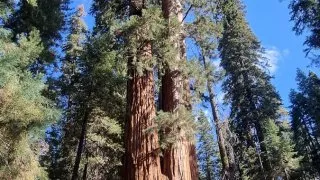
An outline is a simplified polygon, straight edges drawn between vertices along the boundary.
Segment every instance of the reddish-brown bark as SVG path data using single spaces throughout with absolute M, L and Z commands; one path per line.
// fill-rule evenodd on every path
M 142 76 L 138 74 L 134 67 L 129 67 L 128 71 L 130 78 L 128 81 L 127 97 L 128 96 L 128 111 L 126 128 L 125 153 L 125 160 L 124 179 L 129 180 L 161 180 L 162 178 L 159 154 L 158 135 L 156 129 L 146 132 L 147 129 L 154 127 L 155 110 L 154 89 L 154 79 L 152 71 L 145 71 Z M 147 44 L 143 50 L 143 57 L 147 56 L 151 58 L 151 45 Z
M 177 56 L 173 60 L 176 67 L 167 68 L 165 74 L 162 78 L 161 97 L 161 109 L 166 112 L 177 113 L 177 111 L 180 106 L 184 106 L 188 108 L 191 108 L 189 101 L 189 85 L 186 80 L 181 76 L 181 70 L 178 66 L 179 62 L 186 61 L 184 53 L 185 49 L 183 39 L 180 34 L 170 34 L 168 38 L 173 41 Z M 162 169 L 162 173 L 167 176 L 171 180 L 197 180 L 198 176 L 196 156 L 195 147 L 186 136 L 184 129 L 179 129 L 179 134 L 177 134 L 177 139 L 175 143 L 171 145 L 164 151 Z M 162 6 L 164 17 L 170 21 L 172 17 L 177 18 L 181 23 L 183 18 L 182 8 L 180 0 L 162 0 Z M 166 132 L 170 133 L 170 128 Z
M 144 70 L 142 75 L 137 73 L 136 67 L 133 66 L 131 60 L 128 61 L 128 74 L 129 78 L 127 86 L 127 115 L 125 133 L 126 133 L 125 146 L 124 168 L 123 170 L 124 180 L 162 180 L 163 176 L 161 172 L 159 152 L 158 135 L 157 130 L 154 128 L 155 124 L 154 122 L 156 114 L 154 92 L 154 75 L 152 71 Z M 142 59 L 151 59 L 152 57 L 151 43 L 146 42 L 142 48 L 138 50 L 137 60 Z M 144 0 L 132 0 L 130 3 L 130 11 L 131 15 L 141 15 L 141 11 L 144 5 Z
M 190 158 L 190 142 L 187 140 L 183 129 L 180 129 L 179 134 L 177 134 L 177 139 L 175 143 L 171 145 L 166 149 L 164 151 L 163 158 L 162 173 L 166 176 L 171 180 L 192 180 L 191 171 L 191 167 L 190 162 L 192 162 Z M 162 110 L 166 112 L 179 113 L 175 111 L 179 106 L 182 98 L 181 94 L 183 86 L 181 78 L 179 71 L 168 71 L 162 79 Z M 167 132 L 170 133 L 171 129 L 168 129 Z

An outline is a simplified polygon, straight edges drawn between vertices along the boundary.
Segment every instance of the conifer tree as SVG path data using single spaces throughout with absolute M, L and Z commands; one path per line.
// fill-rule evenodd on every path
M 199 178 L 202 180 L 208 180 L 219 179 L 220 175 L 219 169 L 219 158 L 217 157 L 218 151 L 217 153 L 217 148 L 215 142 L 214 143 L 213 131 L 209 122 L 203 111 L 200 111 L 200 113 L 198 119 L 198 133 L 197 138 L 198 136 L 197 149 L 197 153 L 199 166 L 200 176 Z
M 56 93 L 56 98 L 59 105 L 63 110 L 63 114 L 60 121 L 56 124 L 53 125 L 51 131 L 49 131 L 48 140 L 49 147 L 53 147 L 49 151 L 47 156 L 53 153 L 55 154 L 52 160 L 56 165 L 50 163 L 46 165 L 49 170 L 49 174 L 51 177 L 61 175 L 57 178 L 66 179 L 70 179 L 69 175 L 71 174 L 74 163 L 75 152 L 78 142 L 77 140 L 80 136 L 82 115 L 78 113 L 81 111 L 85 111 L 83 105 L 83 101 L 86 94 L 81 83 L 81 79 L 83 78 L 83 59 L 81 58 L 84 52 L 84 43 L 86 39 L 85 34 L 87 30 L 82 18 L 85 12 L 83 6 L 79 6 L 71 18 L 70 23 L 69 35 L 63 49 L 65 56 L 61 59 L 62 63 L 61 71 L 62 75 L 56 80 L 53 79 L 53 83 L 51 83 L 51 87 Z M 55 141 L 59 141 L 59 145 L 54 145 Z M 49 158 L 45 156 L 43 156 L 44 160 Z M 55 135 L 60 133 L 60 136 Z M 58 175 L 54 173 L 59 172 Z
M 58 125 L 61 136 L 59 139 L 60 143 L 57 156 L 58 168 L 50 174 L 52 174 L 59 171 L 60 179 L 81 178 L 94 179 L 119 179 L 120 175 L 120 160 L 123 153 L 123 122 L 125 111 L 125 64 L 117 61 L 116 51 L 112 48 L 113 36 L 108 33 L 101 35 L 91 36 L 86 41 L 86 29 L 81 16 L 84 14 L 83 7 L 80 6 L 71 19 L 70 35 L 64 49 L 66 54 L 63 60 L 62 75 L 56 84 L 59 90 L 59 101 L 64 111 L 63 117 Z M 106 45 L 106 41 L 111 43 Z
M 297 75 L 298 87 L 298 91 L 292 90 L 290 94 L 291 106 L 291 112 L 290 112 L 292 120 L 291 124 L 293 132 L 294 141 L 296 145 L 296 149 L 299 155 L 302 156 L 301 165 L 301 170 L 305 178 L 315 178 L 320 176 L 320 170 L 318 165 L 320 161 L 319 130 L 319 110 L 320 106 L 319 102 L 320 94 L 319 87 L 320 89 L 320 80 L 315 73 L 311 72 L 307 76 L 300 70 L 298 70 Z
M 275 164 L 271 160 L 271 156 L 267 154 L 271 145 L 265 141 L 271 137 L 267 132 L 268 127 L 265 125 L 268 121 L 275 122 L 279 115 L 277 112 L 281 103 L 280 97 L 275 90 L 270 81 L 271 77 L 261 68 L 261 55 L 263 52 L 260 44 L 249 28 L 245 18 L 241 2 L 237 0 L 231 1 L 224 1 L 222 5 L 224 25 L 224 32 L 219 46 L 221 54 L 221 64 L 226 72 L 226 80 L 224 83 L 224 89 L 227 97 L 231 104 L 231 125 L 239 141 L 235 148 L 236 155 L 238 159 L 241 177 L 253 179 L 260 177 L 260 178 L 269 179 L 274 177 L 273 174 Z
M 199 49 L 199 65 L 202 66 L 202 71 L 195 78 L 204 78 L 207 93 L 208 93 L 208 98 L 202 92 L 202 98 L 210 103 L 213 120 L 213 124 L 215 125 L 219 148 L 222 165 L 222 177 L 228 178 L 232 174 L 231 170 L 235 164 L 230 164 L 228 158 L 225 139 L 223 131 L 223 125 L 220 118 L 216 101 L 216 94 L 214 90 L 215 86 L 223 77 L 223 71 L 216 68 L 213 64 L 214 61 L 217 61 L 218 51 L 217 53 L 218 40 L 221 36 L 222 32 L 222 25 L 220 17 L 221 13 L 218 5 L 218 1 L 213 0 L 211 1 L 201 1 L 191 2 L 193 6 L 193 13 L 195 14 L 195 18 L 192 23 L 187 26 L 189 30 L 188 34 L 195 42 Z M 204 77 L 202 75 L 204 71 L 205 73 Z
M 192 123 L 189 118 L 183 119 L 182 114 L 189 114 L 185 112 L 190 110 L 191 106 L 189 95 L 189 77 L 183 75 L 183 68 L 180 66 L 186 63 L 186 49 L 184 40 L 185 38 L 185 33 L 183 27 L 183 2 L 179 0 L 174 1 L 164 0 L 162 2 L 162 7 L 163 15 L 167 22 L 167 31 L 166 36 L 168 44 L 171 50 L 164 57 L 164 74 L 161 81 L 161 110 L 168 113 L 172 113 L 173 116 L 177 117 L 176 127 L 167 127 L 164 131 L 165 137 L 169 134 L 174 134 L 175 138 L 174 142 L 169 143 L 164 150 L 162 170 L 163 174 L 167 176 L 170 179 L 198 179 L 198 174 L 196 164 L 195 148 L 193 144 Z M 190 122 L 189 127 L 185 126 Z
M 292 140 L 293 136 L 288 121 L 288 113 L 283 109 L 279 109 L 280 118 L 275 121 L 269 120 L 264 124 L 266 137 L 264 144 L 265 143 L 267 147 L 267 154 L 273 166 L 272 177 L 281 177 L 285 179 L 291 179 L 296 176 L 297 171 L 299 166 L 300 157 L 297 157 L 297 153 L 294 150 L 294 144 Z
M 320 19 L 319 15 L 320 11 L 320 2 L 315 0 L 292 0 L 289 6 L 290 9 L 291 19 L 294 23 L 293 32 L 294 30 L 297 35 L 301 35 L 304 32 L 308 32 L 308 34 L 304 43 L 304 44 L 308 46 L 305 50 L 305 51 L 307 55 L 312 54 L 311 59 L 312 57 L 313 62 L 319 65 L 320 61 L 318 51 L 320 47 L 319 37 L 320 35 L 320 29 L 319 31 L 320 26 L 319 23 Z
M 125 145 L 124 168 L 124 179 L 130 180 L 131 179 L 162 179 L 162 175 L 160 166 L 158 134 L 155 128 L 147 130 L 155 126 L 155 119 L 156 113 L 154 91 L 155 87 L 153 70 L 154 66 L 153 60 L 152 43 L 155 27 L 153 23 L 159 15 L 159 11 L 151 13 L 152 12 L 147 10 L 148 6 L 147 2 L 139 0 L 134 2 L 133 0 L 129 2 L 130 4 L 130 18 L 129 24 L 132 23 L 129 27 L 127 36 L 125 37 L 128 45 L 128 73 L 127 96 L 127 113 L 125 131 Z
M 43 134 L 44 130 L 48 124 L 54 121 L 58 118 L 59 114 L 58 110 L 54 108 L 54 103 L 43 96 L 43 92 L 46 88 L 42 80 L 43 76 L 39 75 L 34 76 L 28 68 L 39 56 L 43 49 L 43 45 L 38 30 L 34 29 L 27 35 L 19 35 L 16 41 L 12 41 L 13 34 L 11 29 L 4 28 L 1 23 L 0 28 L 1 35 L 0 38 L 0 104 L 0 137 L 1 141 L 0 148 L 0 179 L 46 179 L 47 175 L 39 163 L 39 156 L 44 150 Z M 13 9 L 9 1 L 3 2 L 2 0 L 1 5 L 3 7 L 0 18 L 5 24 L 7 19 L 6 16 L 11 13 Z
M 61 39 L 61 35 L 60 32 L 64 26 L 67 20 L 66 17 L 66 10 L 68 10 L 69 0 L 60 0 L 56 1 L 42 0 L 18 0 L 17 3 L 18 10 L 13 13 L 9 20 L 6 24 L 6 26 L 13 30 L 14 36 L 18 34 L 31 32 L 33 27 L 37 28 L 40 32 L 40 36 L 45 48 L 55 44 L 55 41 Z
M 64 30 L 67 20 L 67 12 L 69 9 L 69 0 L 21 0 L 13 2 L 16 9 L 9 18 L 7 22 L 5 23 L 5 27 L 12 29 L 13 34 L 12 38 L 15 39 L 17 34 L 29 34 L 32 30 L 34 28 L 38 29 L 40 33 L 41 41 L 44 47 L 40 55 L 34 63 L 30 66 L 33 73 L 44 73 L 46 65 L 52 65 L 56 59 L 58 53 L 56 49 L 58 45 L 58 41 L 62 40 L 61 32 Z

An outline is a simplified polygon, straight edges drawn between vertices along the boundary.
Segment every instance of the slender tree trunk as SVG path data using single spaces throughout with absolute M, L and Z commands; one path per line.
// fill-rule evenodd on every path
M 162 90 L 161 94 L 162 102 L 162 110 L 166 112 L 176 113 L 177 116 L 179 116 L 177 109 L 180 107 L 185 106 L 186 108 L 190 108 L 190 105 L 186 99 L 190 95 L 184 90 L 189 89 L 189 83 L 186 83 L 186 79 L 183 78 L 181 74 L 181 70 L 179 70 L 178 63 L 184 61 L 184 53 L 185 49 L 183 40 L 181 40 L 185 38 L 179 34 L 170 34 L 168 38 L 172 40 L 174 44 L 174 48 L 176 49 L 177 55 L 174 61 L 177 65 L 174 67 L 167 68 L 165 74 L 162 78 Z M 195 146 L 187 138 L 184 129 L 180 129 L 178 136 L 177 141 L 164 151 L 162 171 L 170 180 L 194 180 L 198 179 L 197 163 L 196 158 Z M 183 16 L 182 7 L 180 0 L 162 0 L 162 6 L 164 17 L 169 21 L 171 21 L 171 16 L 178 19 L 178 21 L 182 23 Z M 170 132 L 169 128 L 166 132 Z
M 223 135 L 226 140 L 225 142 L 227 154 L 229 165 L 229 176 L 230 180 L 236 179 L 237 178 L 236 175 L 238 170 L 240 170 L 237 167 L 237 162 L 236 162 L 238 158 L 235 157 L 234 146 L 236 143 L 236 139 L 233 134 L 230 130 L 229 127 L 229 122 L 224 120 L 223 125 L 221 130 L 223 131 Z
M 154 80 L 154 75 L 152 71 L 144 70 L 143 75 L 139 75 L 132 63 L 130 59 L 128 62 L 128 74 L 129 78 L 127 86 L 127 111 L 125 147 L 124 168 L 124 180 L 162 180 L 163 178 L 161 171 L 159 153 L 158 134 L 156 129 L 147 130 L 155 126 L 154 120 L 156 115 L 155 105 L 154 90 L 155 85 Z M 141 11 L 144 5 L 144 0 L 136 0 L 130 2 L 131 11 L 131 15 L 141 15 Z M 137 51 L 140 51 L 137 59 L 144 58 L 152 58 L 151 44 L 147 42 L 143 48 Z
M 81 157 L 85 144 L 84 144 L 87 128 L 87 122 L 89 117 L 90 111 L 88 108 L 86 110 L 85 108 L 85 113 L 83 119 L 81 134 L 80 134 L 78 146 L 77 151 L 76 157 L 74 165 L 72 177 L 71 179 L 73 180 L 77 180 L 78 178 L 79 164 L 80 166 Z
M 220 156 L 222 163 L 223 170 L 222 171 L 223 177 L 224 175 L 228 178 L 226 179 L 229 179 L 229 170 L 230 166 L 229 165 L 229 161 L 226 148 L 225 139 L 221 128 L 220 119 L 219 120 L 217 105 L 215 101 L 215 95 L 216 97 L 213 87 L 213 83 L 210 81 L 208 75 L 207 78 L 207 87 L 209 95 L 210 102 L 213 118 L 213 122 L 211 123 L 215 124 L 217 137 L 218 141 L 219 150 Z M 204 68 L 207 69 L 207 65 L 204 57 L 201 59 L 203 60 Z
M 82 180 L 86 180 L 87 179 L 87 175 L 88 163 L 88 155 L 86 155 L 86 161 L 83 172 Z
M 256 150 L 257 157 L 258 157 L 261 170 L 262 174 L 265 176 L 265 180 L 266 178 L 270 178 L 268 172 L 270 172 L 272 168 L 269 159 L 266 154 L 267 150 L 267 149 L 264 143 L 264 137 L 263 130 L 261 124 L 262 119 L 258 119 L 259 117 L 257 113 L 256 112 L 256 106 L 252 99 L 253 96 L 252 95 L 251 90 L 248 85 L 247 87 L 246 92 L 248 101 L 250 102 L 249 106 L 251 113 L 253 113 L 255 118 L 257 118 L 254 123 L 253 125 L 255 130 L 256 130 L 256 135 L 253 135 L 257 137 L 258 138 L 255 138 L 257 143 L 260 145 L 260 149 L 261 153 L 259 152 L 258 151 L 258 150 L 255 143 L 252 144 L 253 146 Z M 244 73 L 243 75 L 245 84 L 251 84 L 246 82 L 250 81 L 249 80 L 248 74 Z M 261 155 L 262 153 L 262 157 Z

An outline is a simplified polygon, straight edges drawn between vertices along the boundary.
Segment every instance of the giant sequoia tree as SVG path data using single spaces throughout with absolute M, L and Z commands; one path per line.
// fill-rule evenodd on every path
M 85 13 L 82 5 L 75 9 L 69 9 L 69 0 L 1 0 L 0 5 L 0 179 L 75 179 L 175 180 L 220 179 L 304 179 L 319 178 L 320 148 L 320 113 L 320 80 L 314 72 L 307 76 L 300 72 L 297 77 L 299 89 L 291 92 L 291 130 L 287 118 L 287 112 L 281 108 L 281 100 L 271 82 L 271 76 L 265 71 L 262 47 L 247 24 L 241 0 L 163 0 L 159 1 L 129 0 L 92 0 L 91 14 L 96 19 L 92 31 L 88 31 L 83 19 Z M 297 34 L 306 29 L 312 30 L 305 43 L 313 50 L 318 50 L 318 2 L 309 0 L 293 0 L 290 6 Z M 230 110 L 229 120 L 222 121 L 217 105 L 215 87 L 223 80 L 223 87 Z M 198 103 L 201 99 L 204 106 L 210 103 L 213 120 L 210 124 Z M 220 56 L 222 72 L 214 66 L 215 62 Z M 193 115 L 199 106 L 201 112 L 197 120 Z M 57 107 L 63 111 L 60 116 Z
M 154 89 L 155 89 L 152 58 L 152 44 L 151 40 L 152 32 L 152 25 L 149 18 L 146 10 L 147 6 L 146 2 L 138 0 L 140 1 L 130 1 L 130 9 L 129 9 L 132 22 L 136 24 L 131 27 L 131 30 L 127 37 L 128 44 L 130 44 L 128 63 L 128 73 L 127 96 L 127 112 L 125 132 L 125 156 L 123 176 L 126 180 L 135 179 L 139 180 L 146 179 L 161 179 L 162 177 L 160 166 L 158 132 L 153 129 L 146 131 L 155 125 L 155 119 L 156 113 L 155 104 Z M 140 63 L 142 66 L 138 67 Z
M 167 23 L 167 32 L 165 38 L 167 38 L 168 44 L 171 48 L 171 52 L 164 56 L 164 74 L 161 83 L 161 110 L 172 114 L 177 120 L 174 127 L 168 127 L 164 129 L 164 136 L 170 134 L 174 134 L 173 142 L 169 142 L 167 146 L 164 150 L 164 153 L 162 169 L 164 174 L 170 179 L 197 179 L 198 174 L 196 164 L 196 159 L 195 148 L 193 144 L 192 123 L 192 119 L 190 122 L 190 117 L 184 117 L 183 114 L 189 114 L 185 112 L 190 110 L 189 82 L 188 77 L 184 76 L 184 70 L 181 65 L 186 63 L 185 33 L 183 27 L 183 6 L 182 1 L 178 0 L 174 1 L 166 0 L 162 0 L 162 7 L 163 15 Z

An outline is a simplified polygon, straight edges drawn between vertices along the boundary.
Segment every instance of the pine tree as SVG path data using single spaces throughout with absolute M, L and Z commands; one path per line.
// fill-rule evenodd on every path
M 62 36 L 61 33 L 64 29 L 67 21 L 67 13 L 69 4 L 69 0 L 54 0 L 56 1 L 48 0 L 21 0 L 13 2 L 16 9 L 8 19 L 5 24 L 5 27 L 12 29 L 13 34 L 12 38 L 15 39 L 18 34 L 29 34 L 35 27 L 40 33 L 41 41 L 44 47 L 37 60 L 33 62 L 30 66 L 30 70 L 34 73 L 43 73 L 49 65 L 53 65 L 56 59 L 58 52 L 57 47 L 59 46 L 58 41 L 62 40 Z
M 297 150 L 299 155 L 302 156 L 301 165 L 301 170 L 306 178 L 315 178 L 320 176 L 320 170 L 318 165 L 320 161 L 319 130 L 319 111 L 320 106 L 319 102 L 320 94 L 319 87 L 320 89 L 320 80 L 315 73 L 311 72 L 307 76 L 299 69 L 297 73 L 298 88 L 299 92 L 292 90 L 290 94 L 291 106 L 291 112 L 290 112 L 292 120 L 291 126 L 292 126 L 293 133 L 296 150 Z
M 267 179 L 273 178 L 273 163 L 268 153 L 269 146 L 265 141 L 270 138 L 270 134 L 266 133 L 267 127 L 264 125 L 269 121 L 275 122 L 279 115 L 277 112 L 279 108 L 281 101 L 279 96 L 270 82 L 271 78 L 261 67 L 261 55 L 263 52 L 260 44 L 249 28 L 244 16 L 243 9 L 241 2 L 237 0 L 223 2 L 222 7 L 224 23 L 224 29 L 223 36 L 220 42 L 219 48 L 221 53 L 221 64 L 226 72 L 226 80 L 223 84 L 227 99 L 231 102 L 231 108 L 232 128 L 236 135 L 239 141 L 235 149 L 239 164 L 241 177 L 253 179 L 260 177 Z
M 14 12 L 10 18 L 6 23 L 6 27 L 9 27 L 14 33 L 13 37 L 19 34 L 23 33 L 27 33 L 27 34 L 31 32 L 33 28 L 37 28 L 40 32 L 40 36 L 42 41 L 45 48 L 47 48 L 55 44 L 57 39 L 58 40 L 62 39 L 60 32 L 65 25 L 66 21 L 66 11 L 68 10 L 69 0 L 59 0 L 55 1 L 45 0 L 18 0 L 17 3 L 18 10 Z
M 46 179 L 47 175 L 39 163 L 39 156 L 45 151 L 44 142 L 44 130 L 47 125 L 57 119 L 59 115 L 59 111 L 54 108 L 54 103 L 43 96 L 46 87 L 42 81 L 43 75 L 33 75 L 28 68 L 39 56 L 43 49 L 43 45 L 38 30 L 34 29 L 27 35 L 19 35 L 16 42 L 12 41 L 13 34 L 11 29 L 6 29 L 1 26 L 0 29 L 1 34 L 0 39 L 1 52 L 0 59 L 0 134 L 1 143 L 0 148 L 0 179 Z M 6 15 L 10 14 L 10 4 L 2 3 L 6 7 L 1 15 L 1 20 L 6 21 Z
M 126 64 L 121 57 L 114 56 L 118 53 L 106 46 L 106 40 L 113 42 L 108 39 L 109 35 L 105 35 L 101 36 L 93 37 L 87 47 L 84 59 L 85 67 L 88 67 L 87 76 L 85 79 L 84 84 L 90 84 L 89 88 L 91 89 L 91 99 L 85 103 L 90 103 L 92 109 L 89 116 L 85 141 L 85 146 L 83 156 L 81 171 L 81 178 L 86 174 L 88 179 L 120 179 L 121 159 L 124 153 L 124 130 L 125 109 L 126 81 L 126 72 L 125 70 Z
M 202 1 L 190 2 L 193 6 L 193 11 L 195 18 L 192 23 L 187 25 L 189 31 L 188 33 L 190 37 L 192 37 L 199 49 L 199 65 L 202 66 L 202 71 L 195 76 L 199 81 L 203 81 L 200 78 L 204 79 L 207 93 L 209 94 L 206 97 L 202 92 L 202 99 L 210 103 L 213 120 L 213 123 L 215 126 L 219 146 L 220 156 L 222 163 L 223 170 L 222 171 L 222 176 L 228 178 L 234 174 L 231 172 L 234 165 L 229 163 L 226 147 L 225 136 L 224 138 L 222 123 L 220 118 L 216 101 L 216 94 L 214 90 L 215 86 L 223 77 L 223 71 L 217 69 L 212 63 L 217 60 L 218 52 L 217 54 L 218 39 L 221 38 L 222 30 L 222 24 L 219 16 L 221 13 L 218 5 L 218 1 L 213 0 L 211 1 Z M 203 78 L 203 73 L 203 72 L 206 72 Z
M 281 177 L 285 179 L 290 179 L 296 175 L 297 170 L 299 167 L 299 163 L 300 159 L 297 154 L 294 150 L 294 144 L 292 140 L 293 136 L 287 119 L 287 112 L 282 110 L 281 117 L 276 122 L 269 120 L 264 124 L 266 137 L 265 142 L 264 142 L 267 146 L 267 154 L 273 166 L 272 177 Z
M 44 161 L 49 159 L 55 164 L 45 162 L 50 176 L 55 176 L 62 179 L 68 179 L 74 162 L 73 158 L 75 155 L 74 153 L 77 146 L 77 140 L 80 135 L 81 129 L 81 122 L 82 116 L 78 113 L 84 110 L 82 103 L 86 95 L 81 84 L 83 61 L 81 58 L 84 52 L 84 47 L 86 28 L 82 18 L 84 14 L 84 7 L 80 6 L 73 15 L 70 21 L 70 33 L 67 37 L 67 41 L 63 48 L 65 55 L 61 61 L 62 66 L 61 71 L 62 75 L 57 79 L 52 79 L 51 90 L 56 92 L 55 98 L 63 111 L 63 115 L 59 123 L 53 125 L 51 131 L 48 132 L 48 143 L 51 148 L 46 156 L 43 157 Z M 55 144 L 55 141 L 59 141 L 59 144 Z M 53 153 L 56 156 L 51 157 Z M 58 137 L 57 134 L 61 134 Z
M 291 19 L 294 23 L 293 31 L 295 31 L 297 35 L 301 35 L 304 32 L 308 32 L 308 34 L 304 43 L 304 44 L 308 46 L 305 50 L 306 54 L 309 55 L 309 54 L 313 55 L 312 60 L 313 58 L 313 62 L 319 65 L 320 61 L 319 60 L 319 55 L 316 51 L 320 49 L 319 35 L 320 37 L 319 23 L 320 19 L 319 15 L 320 11 L 320 2 L 315 0 L 292 0 L 289 6 L 290 9 Z
M 219 179 L 220 175 L 219 169 L 219 159 L 217 156 L 218 153 L 216 143 L 214 142 L 213 131 L 209 122 L 203 111 L 200 111 L 200 113 L 198 119 L 198 133 L 197 138 L 198 136 L 197 148 L 198 164 L 199 162 L 200 178 L 202 180 L 208 180 Z
M 64 113 L 60 123 L 59 123 L 61 135 L 57 158 L 58 168 L 51 173 L 59 172 L 59 179 L 70 179 L 73 173 L 73 178 L 80 177 L 90 179 L 119 179 L 120 168 L 121 164 L 120 160 L 123 153 L 123 122 L 125 111 L 125 68 L 125 64 L 118 61 L 118 57 L 112 46 L 113 36 L 108 33 L 101 35 L 91 36 L 86 41 L 86 29 L 82 17 L 84 8 L 80 6 L 71 19 L 70 35 L 64 49 L 66 54 L 63 60 L 62 75 L 56 85 L 59 90 L 59 102 L 64 109 Z M 106 41 L 111 43 L 106 45 Z

